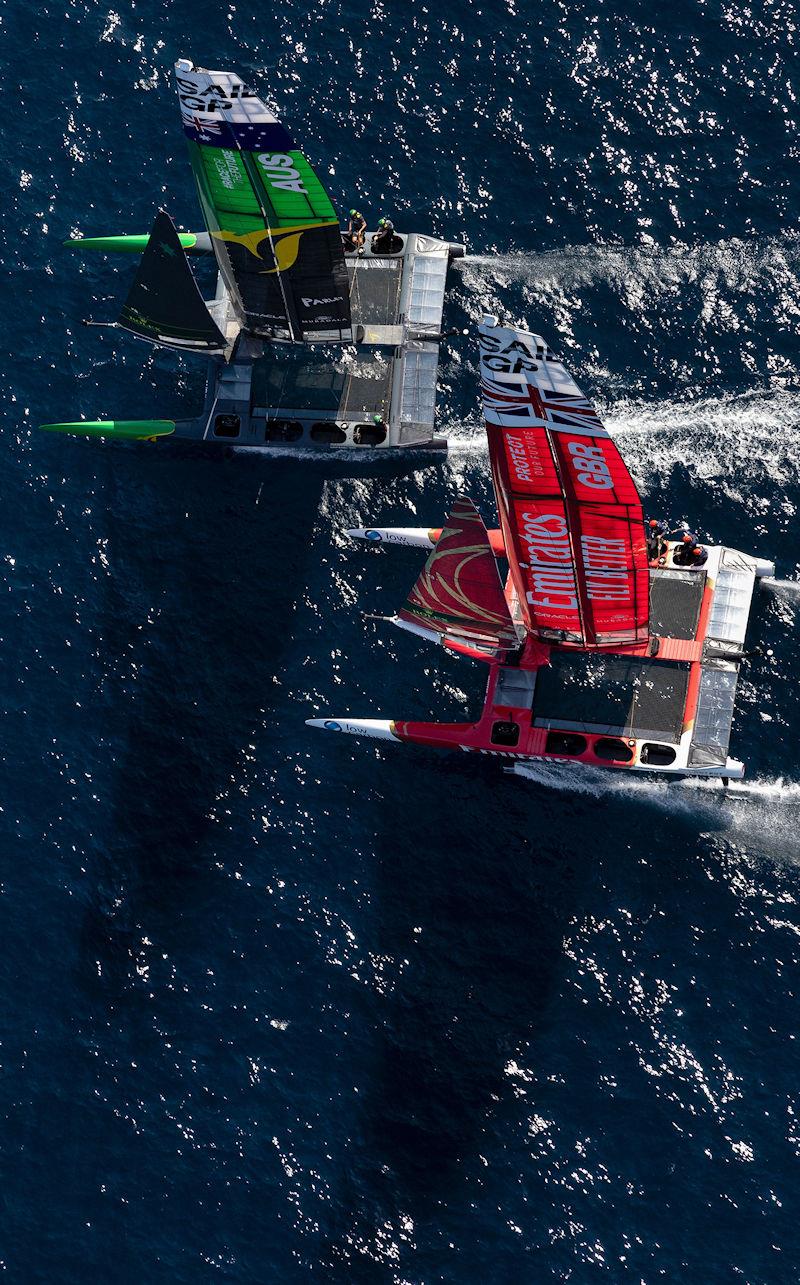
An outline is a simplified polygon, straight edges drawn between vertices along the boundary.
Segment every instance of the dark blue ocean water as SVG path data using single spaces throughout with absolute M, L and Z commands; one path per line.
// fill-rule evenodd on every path
M 2 10 L 5 330 L 0 524 L 3 585 L 0 1256 L 9 1280 L 44 1282 L 645 1282 L 786 1282 L 800 1280 L 800 799 L 797 599 L 763 597 L 731 746 L 748 763 L 749 787 L 740 794 L 541 771 L 522 781 L 484 761 L 321 736 L 303 726 L 317 712 L 448 718 L 477 707 L 484 673 L 359 616 L 396 607 L 420 566 L 413 551 L 353 548 L 340 530 L 370 521 L 439 523 L 460 487 L 493 516 L 471 341 L 458 341 L 442 366 L 441 424 L 452 440 L 448 463 L 224 459 L 169 445 L 129 447 L 38 435 L 35 424 L 61 418 L 187 413 L 201 392 L 199 368 L 112 332 L 82 330 L 81 317 L 108 317 L 131 277 L 131 261 L 79 258 L 60 248 L 69 232 L 146 231 L 158 203 L 187 228 L 200 223 L 169 73 L 176 55 L 236 69 L 259 85 L 305 143 L 338 200 L 469 245 L 472 256 L 454 271 L 447 324 L 471 326 L 486 308 L 542 331 L 599 403 L 653 511 L 689 521 L 706 536 L 777 558 L 780 576 L 798 575 L 800 480 L 800 118 L 796 3 L 501 2 L 212 4 L 210 0 L 14 3 Z

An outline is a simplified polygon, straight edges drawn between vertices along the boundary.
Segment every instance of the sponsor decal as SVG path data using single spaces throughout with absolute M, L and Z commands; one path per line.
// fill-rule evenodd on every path
M 337 304 L 341 301 L 337 298 L 329 298 L 319 299 L 302 297 L 301 301 L 304 307 L 312 307 L 333 304 Z
M 503 438 L 513 480 L 530 485 L 533 481 L 546 476 L 538 450 L 539 444 L 537 437 L 521 432 L 508 431 Z
M 544 352 L 538 352 L 535 344 L 529 342 L 524 338 L 511 332 L 512 336 L 510 340 L 505 339 L 509 332 L 481 334 L 480 343 L 482 359 L 487 369 L 512 373 L 519 373 L 526 370 L 535 371 L 539 368 L 536 358 L 544 356 Z
M 371 529 L 367 529 L 365 532 L 365 539 L 375 542 L 380 542 L 383 538 L 382 534 L 379 530 Z
M 290 155 L 283 153 L 262 153 L 257 156 L 258 163 L 264 170 L 268 184 L 277 189 L 308 195 L 307 190 L 301 179 L 300 172 L 295 166 L 295 161 Z
M 575 611 L 578 605 L 567 522 L 563 514 L 538 513 L 525 511 L 521 515 L 520 538 L 528 552 L 527 576 L 530 587 L 526 592 L 526 599 L 532 606 L 560 611 Z
M 632 587 L 627 562 L 627 550 L 625 542 L 621 539 L 582 535 L 581 546 L 588 596 L 590 600 L 603 601 L 629 601 L 632 597 Z
M 232 191 L 248 185 L 238 166 L 236 154 L 229 149 L 214 149 L 213 162 L 220 181 L 227 190 Z
M 250 90 L 241 82 L 237 82 L 232 85 L 230 95 L 218 84 L 210 83 L 203 85 L 201 81 L 184 77 L 177 77 L 180 103 L 191 111 L 200 111 L 213 112 L 218 110 L 229 111 L 236 100 L 256 98 L 256 94 Z
M 326 730 L 338 732 L 343 731 L 340 723 L 334 720 L 325 720 L 324 725 L 324 729 Z

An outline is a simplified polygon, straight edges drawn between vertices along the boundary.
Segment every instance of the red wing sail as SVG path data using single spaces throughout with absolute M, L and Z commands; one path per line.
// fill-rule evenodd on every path
M 442 532 L 404 606 L 398 614 L 399 622 L 488 650 L 506 650 L 517 647 L 519 641 L 506 602 L 496 562 L 484 523 L 472 502 L 464 496 L 457 500 Z
M 539 336 L 500 327 L 489 318 L 480 329 L 482 392 L 497 503 L 513 580 L 528 630 L 541 638 L 588 648 L 618 646 L 646 641 L 648 636 L 649 576 L 641 504 L 626 465 L 591 404 Z

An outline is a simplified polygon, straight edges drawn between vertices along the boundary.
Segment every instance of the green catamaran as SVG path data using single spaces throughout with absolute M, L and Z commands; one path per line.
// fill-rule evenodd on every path
M 336 211 L 322 183 L 284 125 L 233 72 L 207 71 L 181 59 L 175 69 L 183 125 L 207 231 L 179 234 L 165 211 L 158 212 L 150 235 L 95 237 L 66 243 L 77 248 L 143 253 L 136 276 L 116 326 L 152 342 L 211 358 L 202 414 L 190 419 L 71 422 L 42 426 L 51 430 L 113 437 L 154 438 L 167 434 L 270 451 L 289 444 L 311 447 L 444 446 L 434 429 L 435 393 L 447 268 L 464 248 L 420 233 L 395 235 L 388 249 L 370 237 L 358 251 L 346 251 Z M 219 271 L 215 299 L 204 302 L 186 255 L 213 254 Z

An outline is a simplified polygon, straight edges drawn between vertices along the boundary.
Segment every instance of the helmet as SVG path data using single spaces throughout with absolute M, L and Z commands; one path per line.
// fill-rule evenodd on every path
M 350 209 L 349 213 L 350 217 L 358 217 L 358 213 L 356 209 Z
M 693 542 L 693 537 L 688 533 L 684 532 L 681 540 L 685 543 Z
M 385 217 L 381 217 L 378 221 L 378 226 L 382 227 L 383 226 L 387 223 L 387 219 Z
M 648 524 L 651 528 L 655 528 L 658 524 L 657 520 L 652 518 L 650 518 Z
M 693 546 L 692 553 L 703 553 L 703 546 L 698 544 Z

